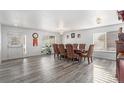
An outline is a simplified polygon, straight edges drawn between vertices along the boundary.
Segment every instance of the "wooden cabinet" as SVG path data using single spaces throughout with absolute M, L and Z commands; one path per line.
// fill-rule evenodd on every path
M 124 60 L 120 60 L 119 63 L 119 81 L 120 83 L 124 83 Z
M 118 78 L 118 82 L 123 83 L 124 83 L 124 42 L 122 41 L 116 41 L 116 77 Z

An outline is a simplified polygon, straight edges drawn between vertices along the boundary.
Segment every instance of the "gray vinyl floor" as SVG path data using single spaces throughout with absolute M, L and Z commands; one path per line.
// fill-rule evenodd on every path
M 93 76 L 93 82 L 96 83 L 117 83 L 117 78 L 115 78 L 115 73 L 116 75 L 115 70 L 116 72 L 116 66 L 115 61 L 102 59 L 96 59 L 95 58 L 94 63 L 93 67 L 94 65 L 93 69 L 94 67 Z
M 115 61 L 113 61 L 102 59 L 98 59 L 94 58 L 94 63 L 88 65 L 88 62 L 83 60 L 81 64 L 76 64 L 78 63 L 73 64 L 71 61 L 67 62 L 66 60 L 59 60 L 56 58 L 54 59 L 53 55 L 47 56 L 43 55 L 45 56 L 38 56 L 22 59 L 11 60 L 2 62 L 2 65 L 0 65 L 0 82 L 3 83 L 116 83 L 117 81 L 115 77 Z

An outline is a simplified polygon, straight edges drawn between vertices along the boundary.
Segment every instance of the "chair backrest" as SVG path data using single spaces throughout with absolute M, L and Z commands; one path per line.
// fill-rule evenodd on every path
M 72 57 L 74 53 L 73 46 L 72 44 L 66 44 L 67 54 L 68 57 Z
M 58 46 L 60 54 L 66 53 L 65 52 L 64 44 L 59 44 Z
M 94 49 L 94 45 L 92 43 L 89 47 L 87 56 L 90 57 L 92 57 Z
M 118 53 L 124 53 L 124 42 L 122 41 L 116 41 L 116 53 L 118 56 Z
M 58 44 L 53 44 L 53 47 L 54 53 L 59 54 Z
M 122 41 L 118 41 L 117 40 L 116 45 L 117 52 L 124 53 L 124 42 Z
M 73 49 L 78 49 L 78 44 L 73 44 Z
M 79 44 L 79 50 L 84 50 L 86 45 L 87 44 Z
M 124 33 L 118 33 L 119 42 L 120 41 L 124 41 Z

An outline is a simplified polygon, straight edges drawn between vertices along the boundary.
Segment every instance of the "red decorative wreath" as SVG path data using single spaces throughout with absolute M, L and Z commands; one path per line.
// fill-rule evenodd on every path
M 39 37 L 38 33 L 34 33 L 32 34 L 33 40 L 33 46 L 38 46 L 38 37 Z
M 33 33 L 32 36 L 35 40 L 36 39 L 39 37 L 38 33 Z

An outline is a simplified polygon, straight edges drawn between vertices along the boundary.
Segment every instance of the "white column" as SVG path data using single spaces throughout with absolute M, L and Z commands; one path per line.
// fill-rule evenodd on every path
M 1 63 L 1 45 L 2 47 L 1 42 L 1 23 L 0 26 L 0 65 Z

